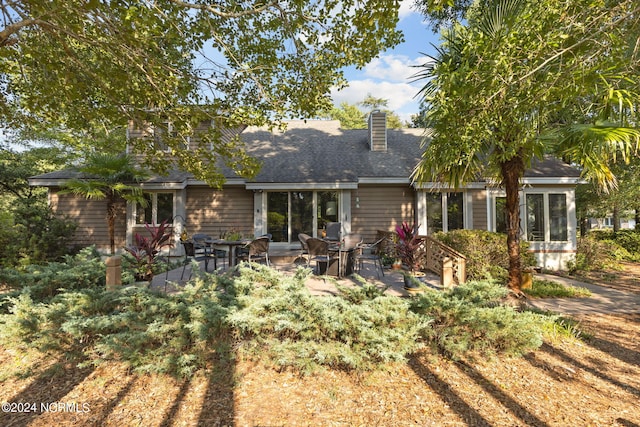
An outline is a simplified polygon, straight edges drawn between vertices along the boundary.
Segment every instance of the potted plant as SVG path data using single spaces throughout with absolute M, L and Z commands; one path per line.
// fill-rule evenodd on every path
M 145 282 L 149 283 L 153 278 L 156 261 L 157 256 L 162 248 L 170 245 L 171 232 L 166 221 L 164 221 L 156 227 L 145 223 L 145 225 L 150 237 L 143 236 L 137 233 L 135 235 L 135 245 L 123 248 L 130 255 L 129 264 L 133 269 L 134 278 L 136 282 Z
M 404 279 L 405 289 L 411 291 L 415 291 L 419 290 L 421 286 L 416 277 L 425 275 L 420 270 L 419 250 L 424 240 L 418 236 L 418 225 L 409 225 L 406 221 L 396 227 L 397 242 L 395 247 L 396 252 L 404 267 L 408 270 L 403 273 Z

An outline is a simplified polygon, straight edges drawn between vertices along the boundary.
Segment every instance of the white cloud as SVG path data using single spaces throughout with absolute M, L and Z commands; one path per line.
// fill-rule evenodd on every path
M 349 86 L 339 91 L 333 91 L 331 95 L 335 105 L 345 102 L 352 104 L 359 104 L 369 93 L 376 98 L 380 98 L 388 100 L 388 109 L 393 111 L 399 115 L 402 120 L 409 121 L 411 115 L 418 112 L 418 99 L 414 98 L 419 90 L 419 86 L 409 84 L 408 82 L 399 82 L 377 81 L 370 79 L 363 80 L 354 80 L 349 82 Z
M 414 6 L 415 0 L 403 0 L 400 2 L 399 15 L 399 19 L 401 20 L 405 18 L 407 16 L 413 13 L 416 13 L 415 10 Z
M 412 66 L 420 63 L 420 58 L 412 59 L 404 55 L 390 54 L 384 54 L 373 60 L 365 66 L 363 71 L 366 77 L 383 80 L 401 82 L 408 81 L 418 70 Z

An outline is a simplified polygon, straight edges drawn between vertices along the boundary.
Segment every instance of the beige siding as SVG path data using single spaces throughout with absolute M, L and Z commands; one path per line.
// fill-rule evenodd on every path
M 70 194 L 61 194 L 56 190 L 51 190 L 50 195 L 51 206 L 57 216 L 73 220 L 78 226 L 71 241 L 72 244 L 82 247 L 95 245 L 100 251 L 109 252 L 109 238 L 106 214 L 106 200 L 90 200 Z M 126 232 L 126 206 L 123 200 L 117 207 L 117 213 L 115 225 L 115 240 L 116 252 L 125 246 Z
M 218 238 L 221 233 L 233 230 L 239 231 L 245 235 L 252 235 L 254 231 L 253 226 L 253 192 L 240 188 L 226 188 L 222 191 L 206 187 L 199 188 L 188 188 L 187 193 L 186 209 L 187 215 L 187 229 L 189 234 L 198 233 L 204 233 Z
M 473 229 L 480 230 L 488 230 L 487 206 L 486 195 L 487 194 L 485 190 L 469 190 L 472 200 L 472 215 L 473 220 L 472 225 Z
M 404 221 L 413 222 L 415 215 L 415 191 L 409 186 L 360 186 L 358 190 L 352 192 L 351 197 L 352 223 L 351 228 L 352 232 L 362 234 L 365 241 L 370 242 L 375 240 L 377 230 L 394 231 L 396 225 Z M 359 208 L 356 207 L 356 197 L 359 197 Z

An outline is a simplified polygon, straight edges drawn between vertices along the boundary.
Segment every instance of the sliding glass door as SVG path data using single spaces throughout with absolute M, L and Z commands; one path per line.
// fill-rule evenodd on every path
M 298 234 L 302 233 L 314 236 L 314 227 L 323 228 L 324 223 L 338 221 L 338 191 L 283 191 L 281 192 L 267 192 L 266 200 L 267 204 L 267 232 L 271 234 L 273 242 L 294 243 L 298 242 Z M 313 217 L 316 212 L 316 218 Z
M 299 232 L 312 235 L 313 225 L 313 192 L 267 192 L 267 232 L 271 234 L 273 242 L 284 242 L 288 243 L 297 241 Z

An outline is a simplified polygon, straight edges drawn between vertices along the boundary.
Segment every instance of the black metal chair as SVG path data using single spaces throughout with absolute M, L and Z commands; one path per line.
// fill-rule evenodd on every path
M 206 234 L 202 233 L 197 233 L 192 236 L 192 240 L 198 245 L 204 247 L 205 252 L 208 257 L 213 260 L 214 264 L 214 270 L 218 270 L 218 259 L 221 259 L 223 263 L 223 268 L 226 258 L 227 260 L 227 252 L 221 249 L 215 249 L 211 246 L 211 242 L 213 241 L 212 237 Z
M 210 258 L 206 246 L 200 244 L 193 241 L 182 241 L 183 249 L 184 247 L 185 258 L 182 272 L 181 276 L 181 280 L 183 279 L 186 267 L 189 264 L 193 261 L 199 262 L 204 261 L 205 267 L 205 271 L 209 272 L 208 271 L 208 265 Z M 189 276 L 191 279 L 192 271 L 191 269 Z
M 358 267 L 358 271 L 361 271 L 363 266 L 364 261 L 373 261 L 375 266 L 377 276 L 380 278 L 380 274 L 378 274 L 378 268 L 379 268 L 383 278 L 384 276 L 384 272 L 381 255 L 382 251 L 382 243 L 386 240 L 387 236 L 384 236 L 375 242 L 370 244 L 359 244 L 357 248 L 356 258 L 356 263 Z

